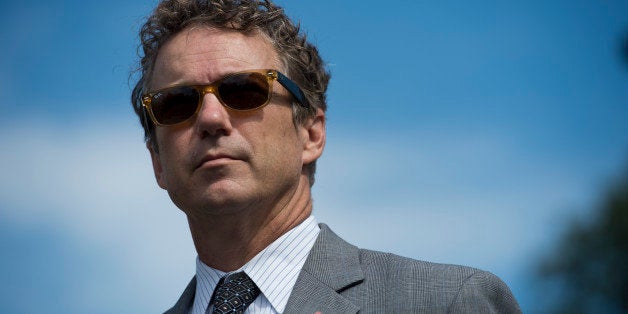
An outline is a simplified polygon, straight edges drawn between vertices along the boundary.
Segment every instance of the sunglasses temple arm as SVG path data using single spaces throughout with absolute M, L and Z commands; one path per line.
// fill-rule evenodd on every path
M 280 72 L 277 71 L 277 81 L 289 91 L 296 99 L 301 105 L 307 108 L 311 107 L 310 103 L 305 96 L 304 93 L 299 86 Z
M 147 127 L 149 127 L 149 123 L 147 109 L 145 106 L 141 106 L 141 115 L 143 122 L 143 124 Z

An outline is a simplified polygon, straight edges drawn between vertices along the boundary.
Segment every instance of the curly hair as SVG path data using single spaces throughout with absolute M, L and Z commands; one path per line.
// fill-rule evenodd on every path
M 139 76 L 131 96 L 131 101 L 143 127 L 145 141 L 157 149 L 154 133 L 155 126 L 147 116 L 141 102 L 143 94 L 147 92 L 147 86 L 150 81 L 159 49 L 173 36 L 190 26 L 202 25 L 216 28 L 234 30 L 247 34 L 256 32 L 268 39 L 275 49 L 289 77 L 301 87 L 311 105 L 308 109 L 293 102 L 292 109 L 295 126 L 301 124 L 314 115 L 318 107 L 326 112 L 326 92 L 330 76 L 316 47 L 307 41 L 306 36 L 300 32 L 300 25 L 292 22 L 282 9 L 268 0 L 164 0 L 159 3 L 140 30 L 141 50 L 138 72 Z M 306 166 L 309 171 L 310 184 L 314 183 L 315 161 Z

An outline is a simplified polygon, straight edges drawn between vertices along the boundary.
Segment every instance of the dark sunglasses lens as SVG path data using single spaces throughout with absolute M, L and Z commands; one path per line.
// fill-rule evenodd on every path
M 221 100 L 229 107 L 236 110 L 250 110 L 265 105 L 269 98 L 269 83 L 267 78 L 261 73 L 243 73 L 230 76 L 222 80 L 217 89 Z
M 187 120 L 195 114 L 199 101 L 200 94 L 195 88 L 182 86 L 184 87 L 176 87 L 162 91 L 154 95 L 152 99 L 151 106 L 155 119 L 160 123 L 166 125 L 176 124 Z

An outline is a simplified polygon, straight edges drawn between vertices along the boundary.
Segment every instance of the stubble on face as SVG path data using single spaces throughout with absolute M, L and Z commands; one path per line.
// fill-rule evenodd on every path
M 270 104 L 259 110 L 244 113 L 229 111 L 220 105 L 214 95 L 208 94 L 203 101 L 203 106 L 198 116 L 183 124 L 173 127 L 157 127 L 156 134 L 159 150 L 153 160 L 157 163 L 156 174 L 160 186 L 167 190 L 174 203 L 189 215 L 224 215 L 252 208 L 276 206 L 287 202 L 299 182 L 302 166 L 301 154 L 302 146 L 292 119 L 292 111 L 288 103 L 277 103 L 278 99 L 284 99 L 288 97 L 273 97 Z M 281 70 L 276 53 L 268 41 L 259 35 L 250 35 L 201 27 L 188 28 L 176 35 L 162 47 L 157 59 L 151 83 L 152 90 L 180 84 L 208 84 L 229 73 L 244 70 L 268 68 Z M 286 91 L 275 82 L 274 93 L 284 95 Z

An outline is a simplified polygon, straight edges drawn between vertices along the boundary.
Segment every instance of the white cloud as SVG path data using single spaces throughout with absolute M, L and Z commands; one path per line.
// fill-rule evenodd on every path
M 391 139 L 377 138 L 366 143 L 347 139 L 331 142 L 327 149 L 334 154 L 322 160 L 315 195 L 319 216 L 339 221 L 337 229 L 360 245 L 398 253 L 416 258 L 467 264 L 506 272 L 510 268 L 499 266 L 530 260 L 523 257 L 552 238 L 555 226 L 550 224 L 567 206 L 577 202 L 586 202 L 590 196 L 590 186 L 572 173 L 556 171 L 553 166 L 561 161 L 536 158 L 507 139 L 490 134 L 436 134 L 426 133 Z M 372 139 L 368 134 L 362 137 Z
M 61 230 L 72 235 L 95 255 L 100 255 L 107 258 L 100 267 L 104 275 L 108 272 L 122 274 L 121 278 L 136 278 L 123 285 L 127 287 L 115 292 L 121 295 L 143 295 L 133 300 L 155 311 L 162 310 L 171 305 L 194 272 L 194 250 L 184 216 L 170 202 L 166 194 L 157 187 L 153 178 L 148 155 L 143 146 L 139 129 L 131 122 L 115 123 L 108 121 L 96 123 L 91 121 L 69 130 L 39 123 L 24 123 L 22 127 L 10 127 L 3 129 L 0 143 L 8 153 L 0 156 L 4 180 L 0 184 L 0 198 L 5 205 L 3 215 L 19 226 L 42 225 L 54 230 Z M 93 282 L 72 293 L 82 295 L 83 299 L 94 299 L 99 305 L 100 293 L 107 285 L 98 286 Z M 123 286 L 111 283 L 113 287 Z

